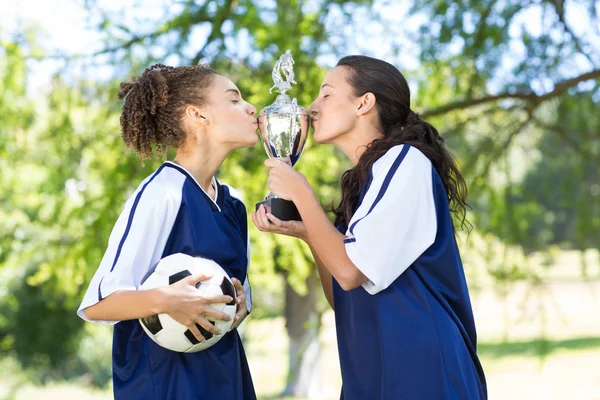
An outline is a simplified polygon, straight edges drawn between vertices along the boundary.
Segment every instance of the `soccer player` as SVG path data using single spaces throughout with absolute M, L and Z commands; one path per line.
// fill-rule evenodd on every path
M 399 399 L 422 400 L 479 400 L 487 398 L 485 377 L 476 353 L 476 330 L 464 272 L 455 237 L 452 214 L 465 225 L 466 185 L 442 139 L 435 128 L 421 119 L 410 108 L 410 92 L 406 80 L 395 67 L 383 61 L 363 56 L 350 56 L 342 59 L 325 77 L 319 95 L 310 108 L 316 142 L 337 145 L 355 165 L 341 177 L 341 200 L 335 211 L 335 223 L 331 224 L 306 178 L 285 163 L 275 160 L 265 161 L 270 170 L 269 190 L 280 197 L 294 201 L 304 222 L 280 221 L 262 207 L 252 215 L 253 221 L 260 230 L 295 236 L 306 241 L 313 252 L 327 300 L 334 309 L 342 378 L 342 398 L 346 400 L 384 400 Z
M 104 257 L 88 288 L 78 311 L 79 316 L 88 321 L 114 324 L 113 355 L 114 396 L 116 400 L 215 399 L 247 400 L 256 398 L 245 354 L 236 328 L 251 309 L 250 288 L 248 278 L 249 251 L 246 210 L 242 201 L 233 189 L 217 181 L 214 176 L 220 165 L 232 150 L 253 146 L 257 141 L 256 108 L 243 100 L 237 86 L 227 78 L 203 66 L 171 67 L 158 64 L 149 68 L 136 80 L 121 84 L 119 96 L 124 102 L 121 118 L 122 134 L 125 144 L 134 148 L 143 160 L 152 156 L 153 144 L 161 154 L 170 146 L 177 149 L 174 160 L 165 162 L 139 185 L 127 202 L 112 231 Z M 200 342 L 205 339 L 196 324 L 215 335 L 221 333 L 207 318 L 228 320 L 229 316 L 210 308 L 210 304 L 233 301 L 229 296 L 202 297 L 194 286 L 208 277 L 190 276 L 168 287 L 149 290 L 137 290 L 147 272 L 163 258 L 174 253 L 183 253 L 215 260 L 231 276 L 236 288 L 237 313 L 231 330 L 212 347 L 197 353 L 178 353 L 160 347 L 147 336 L 137 319 L 164 312 L 188 327 Z

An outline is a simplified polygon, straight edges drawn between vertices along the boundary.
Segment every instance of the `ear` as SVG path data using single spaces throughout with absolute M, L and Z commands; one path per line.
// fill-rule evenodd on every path
M 360 102 L 357 111 L 357 116 L 364 115 L 368 113 L 374 107 L 376 103 L 376 99 L 374 94 L 370 92 L 368 92 L 359 98 Z
M 186 107 L 185 114 L 193 120 L 198 122 L 204 125 L 208 125 L 209 121 L 207 117 L 207 113 L 202 110 L 201 110 L 196 107 L 191 105 Z

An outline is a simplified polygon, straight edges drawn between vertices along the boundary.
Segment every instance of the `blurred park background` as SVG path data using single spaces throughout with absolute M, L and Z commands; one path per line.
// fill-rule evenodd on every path
M 120 138 L 118 84 L 156 62 L 174 65 L 206 63 L 234 79 L 246 99 L 260 109 L 275 100 L 269 92 L 273 63 L 287 48 L 293 52 L 297 84 L 290 93 L 307 108 L 316 96 L 324 73 L 344 54 L 365 54 L 392 62 L 407 76 L 413 95 L 413 109 L 437 127 L 460 162 L 469 186 L 471 234 L 460 233 L 460 244 L 479 331 L 479 353 L 487 375 L 490 399 L 600 399 L 600 2 L 588 0 L 144 0 L 2 0 L 0 10 L 0 399 L 111 399 L 111 327 L 84 324 L 74 312 L 101 258 L 115 220 L 135 187 L 163 161 L 157 158 L 142 165 L 132 151 L 125 151 Z M 260 399 L 289 398 L 336 399 L 339 395 L 340 382 L 333 317 L 324 300 L 309 251 L 297 240 L 259 233 L 251 224 L 253 313 L 241 328 Z M 243 193 L 249 210 L 266 195 L 265 152 L 260 145 L 232 154 L 217 176 Z M 309 141 L 298 167 L 316 187 L 323 205 L 328 206 L 338 198 L 338 178 L 350 165 L 332 148 Z

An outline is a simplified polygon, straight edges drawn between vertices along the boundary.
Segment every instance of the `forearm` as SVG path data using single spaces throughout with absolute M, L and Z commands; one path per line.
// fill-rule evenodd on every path
M 302 193 L 300 198 L 295 201 L 304 222 L 308 236 L 308 240 L 312 249 L 321 261 L 322 266 L 332 275 L 344 290 L 350 290 L 359 286 L 366 281 L 366 277 L 360 272 L 347 255 L 344 243 L 345 236 L 336 229 L 331 223 L 329 219 L 322 209 L 312 190 L 307 190 Z
M 90 320 L 111 321 L 119 321 L 136 319 L 145 317 L 164 312 L 164 291 L 161 289 L 152 289 L 148 290 L 121 290 L 113 293 L 94 305 L 84 309 L 85 316 Z
M 334 309 L 333 289 L 332 284 L 332 277 L 331 273 L 327 270 L 322 261 L 318 255 L 315 249 L 309 244 L 310 249 L 313 256 L 318 269 L 319 275 L 324 293 L 327 301 L 332 309 Z

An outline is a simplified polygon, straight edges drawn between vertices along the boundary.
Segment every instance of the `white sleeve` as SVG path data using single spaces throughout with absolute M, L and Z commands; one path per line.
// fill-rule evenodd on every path
M 178 213 L 181 200 L 160 185 L 160 178 L 152 182 L 152 177 L 144 181 L 136 191 L 128 200 L 111 233 L 106 251 L 100 264 L 88 287 L 77 313 L 85 321 L 113 324 L 119 321 L 91 321 L 86 317 L 84 309 L 93 305 L 119 290 L 137 290 L 141 284 L 141 281 L 149 269 L 159 262 Z
M 348 256 L 355 265 L 368 279 L 362 286 L 369 294 L 375 294 L 387 288 L 426 250 L 434 243 L 437 230 L 437 221 L 433 190 L 432 164 L 426 156 L 414 147 L 400 145 L 389 150 L 373 167 L 371 184 L 361 204 L 350 221 L 344 242 Z

